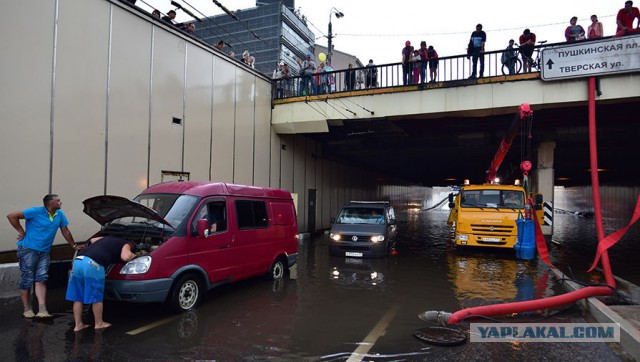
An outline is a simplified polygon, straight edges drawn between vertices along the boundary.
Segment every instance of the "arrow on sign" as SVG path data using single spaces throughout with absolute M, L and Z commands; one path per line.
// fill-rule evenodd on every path
M 548 69 L 551 70 L 552 68 L 552 66 L 554 63 L 550 58 L 547 63 L 546 61 L 546 65 L 548 65 Z

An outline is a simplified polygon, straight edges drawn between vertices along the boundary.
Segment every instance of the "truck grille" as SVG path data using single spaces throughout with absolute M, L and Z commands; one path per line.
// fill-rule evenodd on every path
M 474 234 L 484 234 L 488 236 L 507 236 L 511 235 L 515 227 L 516 226 L 500 225 L 473 224 L 470 225 Z

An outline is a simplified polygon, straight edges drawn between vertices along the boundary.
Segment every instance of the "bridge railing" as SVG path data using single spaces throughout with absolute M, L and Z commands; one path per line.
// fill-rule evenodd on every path
M 349 92 L 355 92 L 370 89 L 374 89 L 398 87 L 403 87 L 403 69 L 401 63 L 392 63 L 370 67 L 365 67 L 315 73 L 309 77 L 301 76 L 274 80 L 274 99 L 283 99 L 302 96 Z M 470 79 L 472 72 L 472 56 L 466 54 L 438 58 L 437 75 L 434 82 L 452 82 Z M 484 70 L 483 77 L 503 76 L 502 53 L 506 50 L 502 49 L 483 53 L 480 57 L 484 58 Z M 533 57 L 535 58 L 538 51 L 545 47 L 558 45 L 563 43 L 537 45 Z M 425 72 L 427 84 L 431 79 L 428 63 Z M 410 77 L 413 82 L 413 71 Z M 522 60 L 521 56 L 518 52 L 518 58 Z M 421 62 L 417 62 L 418 70 Z M 417 83 L 410 84 L 420 84 L 419 78 Z M 477 69 L 481 68 L 479 63 Z

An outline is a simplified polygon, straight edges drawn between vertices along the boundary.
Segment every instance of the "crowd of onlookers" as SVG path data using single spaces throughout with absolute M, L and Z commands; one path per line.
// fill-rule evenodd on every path
M 574 15 L 570 20 L 569 25 L 565 30 L 564 34 L 566 42 L 574 42 L 599 39 L 604 37 L 604 27 L 595 14 L 590 17 L 591 23 L 587 28 L 587 32 L 578 22 L 578 18 Z M 636 34 L 640 34 L 640 11 L 637 7 L 633 7 L 633 1 L 626 1 L 623 8 L 619 10 L 616 16 L 616 31 L 613 36 L 614 38 L 619 37 Z M 518 51 L 521 55 L 524 72 L 530 72 L 532 65 L 536 65 L 533 56 L 534 49 L 536 42 L 536 34 L 530 31 L 530 29 L 525 29 L 523 33 L 519 38 L 520 45 Z M 517 57 L 516 46 L 515 40 L 511 39 L 507 47 L 502 54 L 501 59 L 502 64 L 507 66 L 509 74 L 516 74 L 515 66 Z M 481 60 L 480 76 L 482 76 L 483 66 L 483 61 Z M 638 22 L 634 28 L 634 22 L 637 18 Z
M 377 87 L 378 70 L 372 60 L 362 69 L 358 69 L 354 68 L 353 63 L 349 63 L 346 70 L 339 72 L 334 72 L 330 61 L 324 53 L 319 53 L 319 64 L 316 63 L 312 54 L 307 54 L 305 60 L 298 58 L 296 60 L 296 65 L 292 70 L 286 62 L 282 61 L 278 64 L 273 72 L 272 77 L 275 81 L 276 97 L 281 98 L 285 97 L 332 93 L 340 90 L 349 91 L 361 88 L 370 88 Z M 293 79 L 291 78 L 299 76 L 299 78 Z
M 278 63 L 271 77 L 276 81 L 277 98 L 288 96 L 331 93 L 337 91 L 336 76 L 329 60 L 322 52 L 317 65 L 310 53 L 304 60 L 297 58 L 296 65 L 291 69 L 288 64 L 282 61 Z M 438 54 L 433 45 L 427 46 L 426 40 L 421 41 L 418 49 L 414 48 L 408 39 L 401 53 L 402 85 L 433 83 L 438 79 Z M 519 53 L 522 60 L 523 72 L 530 72 L 534 65 L 533 54 L 537 39 L 536 34 L 529 29 L 525 29 L 518 39 L 519 45 L 512 39 L 502 53 L 501 62 L 507 66 L 509 75 L 517 72 L 514 66 Z M 349 91 L 358 88 L 370 88 L 378 86 L 377 68 L 371 59 L 364 69 L 354 69 L 351 63 L 341 75 L 342 90 Z M 484 57 L 487 35 L 482 29 L 482 24 L 478 24 L 472 33 L 467 48 L 467 57 L 471 59 L 472 66 L 470 79 L 484 76 Z M 616 31 L 613 37 L 618 37 L 640 33 L 640 10 L 630 1 L 625 1 L 624 7 L 618 11 L 616 18 Z M 567 42 L 572 42 L 595 39 L 604 37 L 604 27 L 596 15 L 591 15 L 591 22 L 586 31 L 578 23 L 578 17 L 572 17 L 564 33 Z M 176 27 L 187 34 L 193 36 L 195 31 L 195 23 L 175 23 L 176 11 L 170 9 L 164 17 L 156 8 L 151 14 L 152 17 Z M 255 68 L 255 57 L 246 50 L 242 53 L 242 57 L 238 59 L 233 51 L 225 53 L 226 42 L 220 40 L 212 47 L 251 68 Z M 137 0 L 119 0 L 133 5 Z M 300 79 L 294 82 L 289 79 L 300 75 Z M 639 22 L 634 26 L 636 18 Z M 430 71 L 427 77 L 427 67 Z
M 293 73 L 285 63 L 280 63 L 273 74 L 273 78 L 277 80 L 277 97 L 301 95 L 332 93 L 336 90 L 335 79 L 336 74 L 325 74 L 334 71 L 329 62 L 321 58 L 318 67 L 309 53 L 306 60 L 302 61 L 298 58 L 298 68 L 295 72 L 301 76 L 300 82 L 291 82 L 285 79 L 292 77 Z M 426 41 L 421 41 L 418 49 L 414 48 L 408 39 L 401 53 L 402 79 L 402 85 L 422 84 L 427 83 L 427 67 L 429 71 L 429 82 L 437 81 L 438 65 L 438 53 L 432 45 L 427 47 Z M 501 63 L 507 66 L 509 74 L 516 74 L 515 63 L 519 53 L 524 72 L 531 72 L 533 66 L 538 66 L 533 59 L 533 55 L 537 40 L 536 35 L 529 29 L 525 29 L 519 37 L 519 48 L 512 38 L 502 54 Z M 482 24 L 478 24 L 470 37 L 467 49 L 467 55 L 471 60 L 472 65 L 470 79 L 484 76 L 484 55 L 487 36 L 483 29 Z M 578 17 L 572 17 L 564 33 L 567 42 L 573 42 L 596 39 L 604 37 L 604 28 L 596 15 L 591 15 L 591 22 L 586 31 L 578 23 Z M 616 18 L 616 31 L 613 37 L 640 34 L 640 12 L 637 7 L 633 7 L 633 1 L 626 1 L 624 7 L 618 11 Z M 366 80 L 365 89 L 377 86 L 377 70 L 371 59 L 364 72 Z M 349 91 L 355 89 L 356 81 L 356 74 L 351 63 L 343 74 L 344 90 Z M 634 26 L 636 18 L 639 22 Z M 540 45 L 546 41 L 539 41 Z

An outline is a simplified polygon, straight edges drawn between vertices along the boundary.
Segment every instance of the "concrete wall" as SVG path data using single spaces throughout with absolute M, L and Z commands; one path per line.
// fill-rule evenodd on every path
M 307 231 L 308 189 L 317 189 L 316 229 L 329 228 L 329 217 L 336 213 L 342 204 L 352 198 L 372 198 L 375 193 L 374 176 L 356 169 L 323 160 L 319 145 L 300 136 L 277 134 L 271 125 L 271 85 L 269 79 L 236 63 L 168 26 L 120 4 L 103 0 L 61 0 L 47 1 L 25 0 L 6 3 L 4 9 L 11 16 L 0 24 L 0 103 L 3 131 L 0 135 L 0 215 L 40 204 L 43 196 L 51 191 L 60 195 L 75 238 L 81 240 L 96 232 L 98 224 L 82 213 L 82 201 L 91 196 L 109 194 L 133 197 L 149 185 L 161 182 L 164 171 L 187 172 L 191 180 L 211 180 L 283 188 L 297 194 L 300 231 Z M 15 250 L 15 232 L 7 222 L 0 222 L 0 251 Z M 55 244 L 65 242 L 59 234 Z

